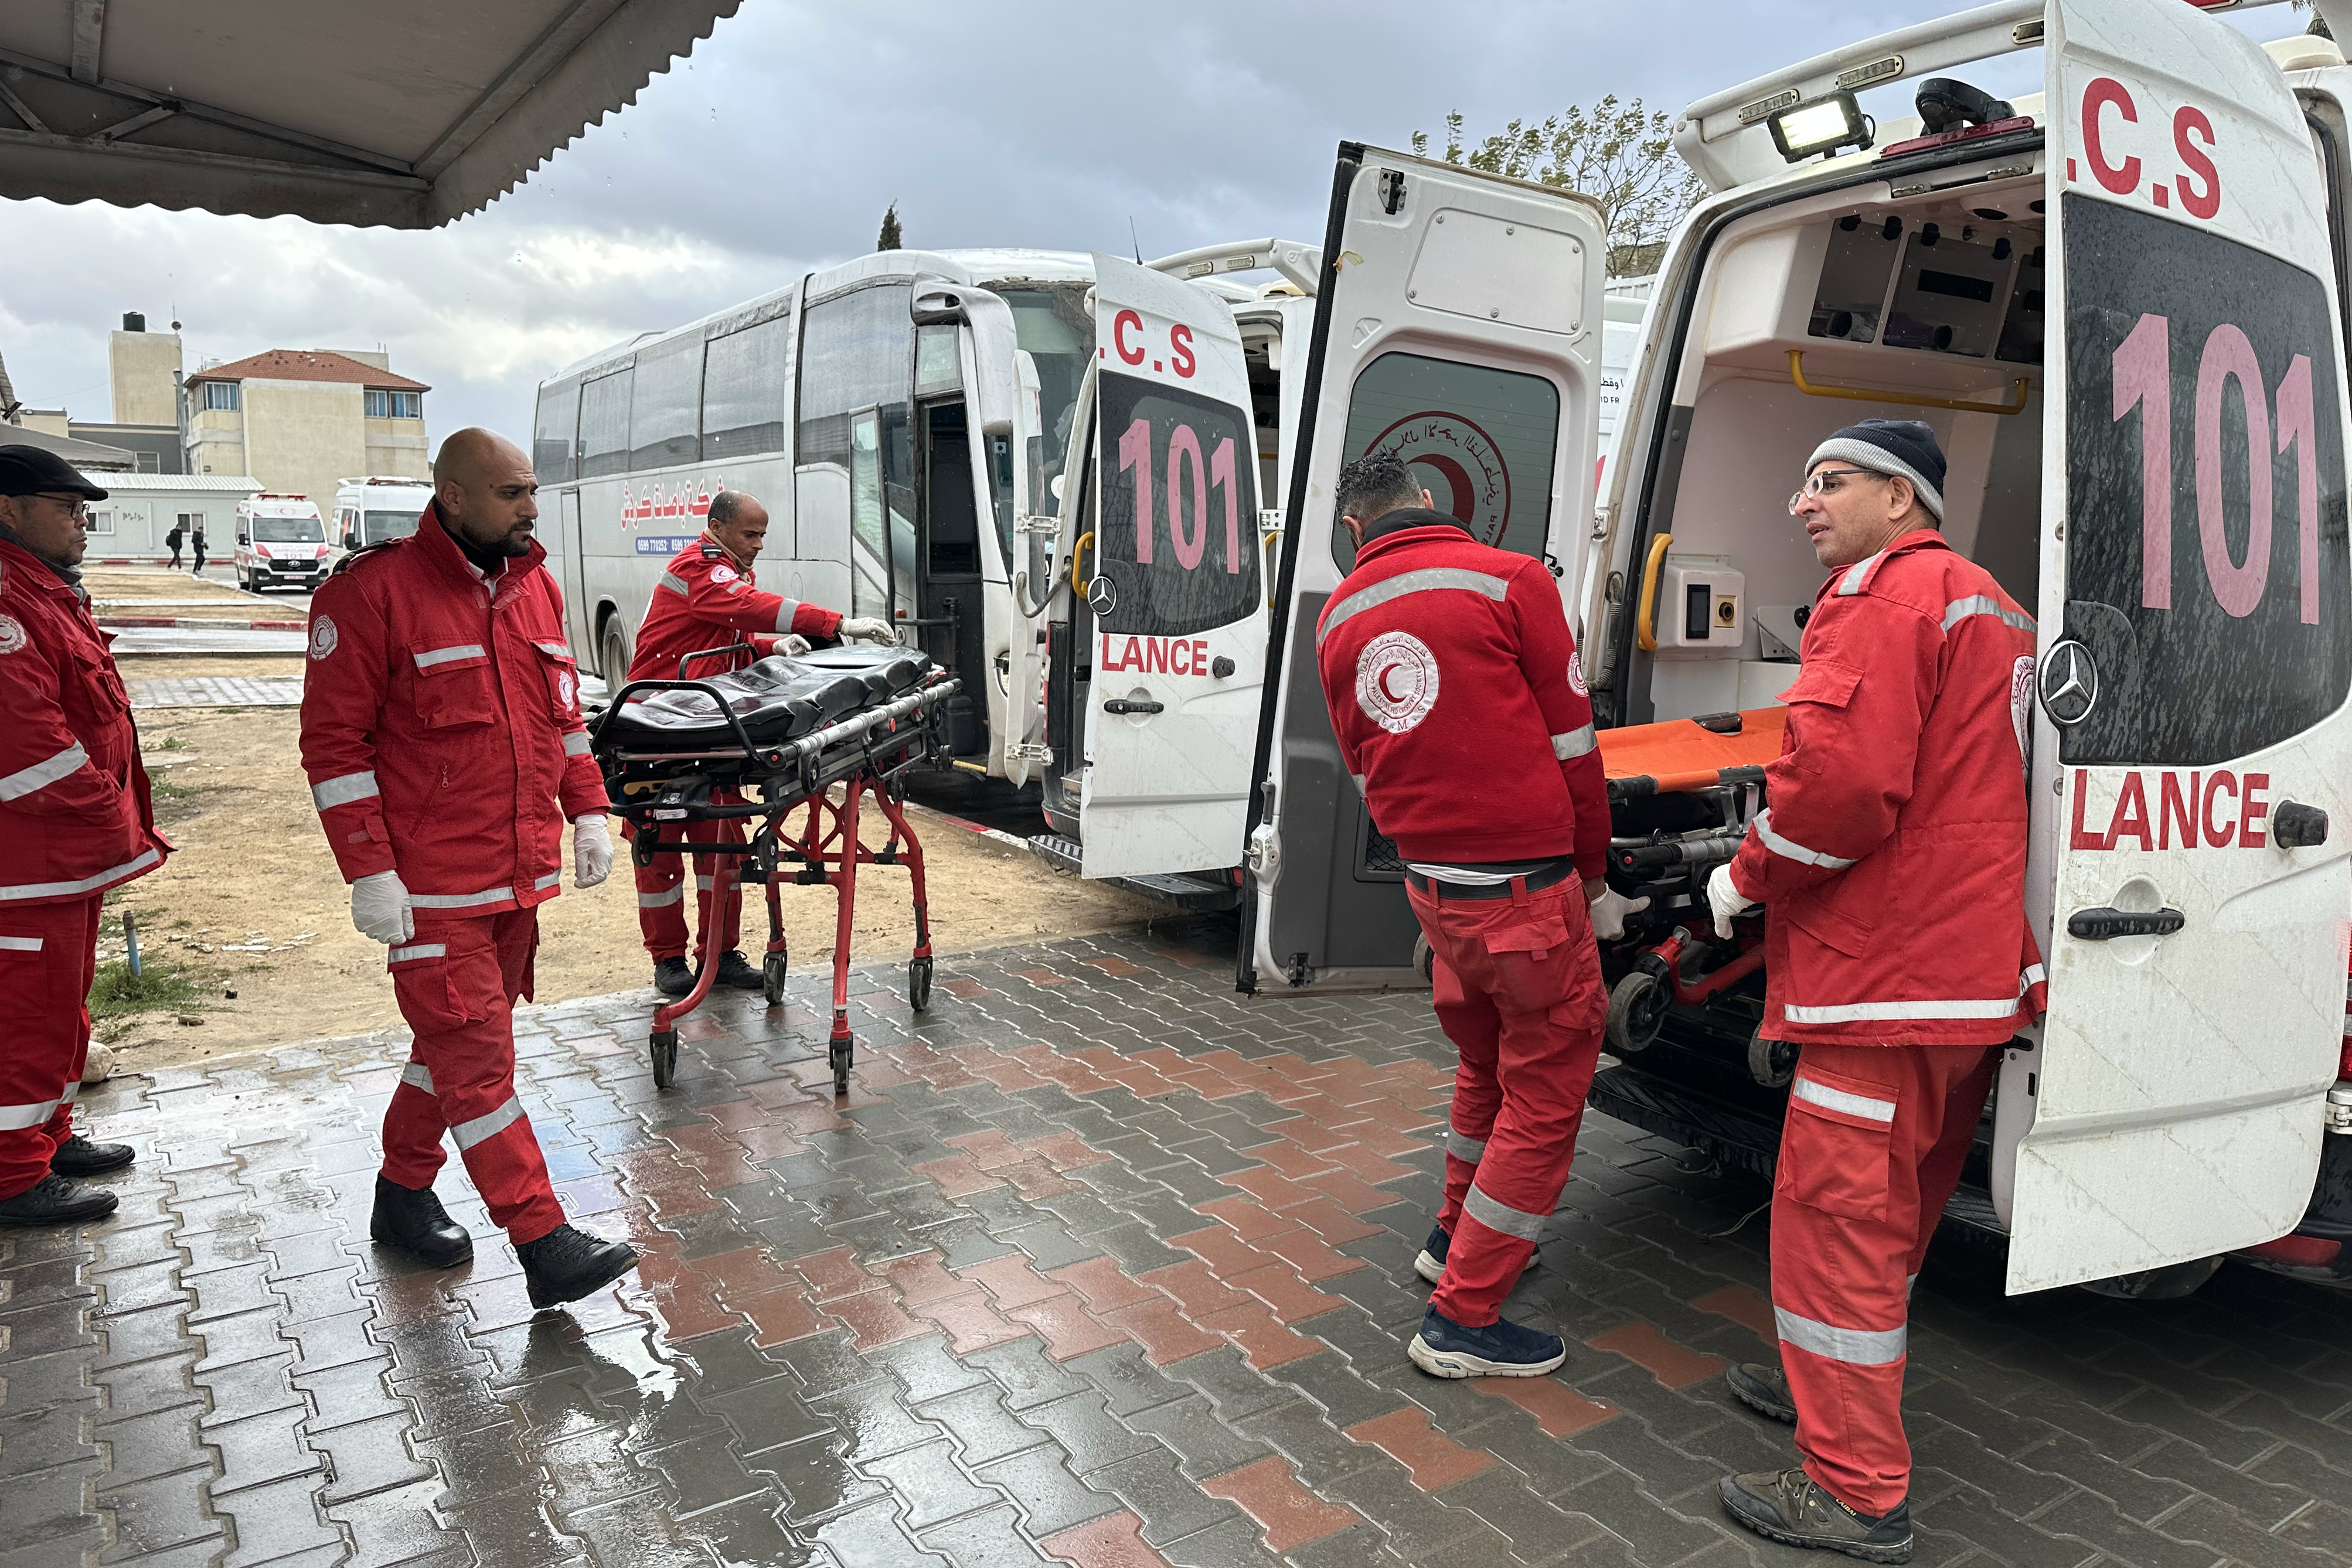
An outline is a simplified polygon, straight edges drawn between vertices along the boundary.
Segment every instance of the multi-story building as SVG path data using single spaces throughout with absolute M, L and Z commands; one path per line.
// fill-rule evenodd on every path
M 232 362 L 205 367 L 185 377 L 189 469 L 198 475 L 251 476 L 270 492 L 306 495 L 326 512 L 331 508 L 339 479 L 354 475 L 426 477 L 431 470 L 422 403 L 427 385 L 390 371 L 387 355 L 380 352 L 273 350 Z

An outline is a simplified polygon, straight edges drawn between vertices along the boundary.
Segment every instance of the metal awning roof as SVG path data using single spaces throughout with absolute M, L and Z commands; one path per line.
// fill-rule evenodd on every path
M 741 0 L 436 0 L 367 6 L 298 0 L 11 0 L 0 8 L 0 195 L 267 215 L 291 214 L 327 223 L 417 228 L 437 226 L 488 204 L 592 123 L 631 102 L 643 86 L 736 10 Z

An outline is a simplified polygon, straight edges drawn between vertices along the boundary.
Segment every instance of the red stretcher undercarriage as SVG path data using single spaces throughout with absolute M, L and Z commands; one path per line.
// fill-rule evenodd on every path
M 712 923 L 738 883 L 765 885 L 769 931 L 762 967 L 766 1000 L 781 1005 L 788 960 L 780 891 L 785 881 L 833 886 L 838 896 L 828 1058 L 836 1096 L 845 1094 L 855 1051 L 845 1009 L 858 867 L 905 864 L 909 871 L 916 939 L 908 967 L 908 1001 L 918 1012 L 928 1009 L 934 973 L 921 844 L 904 811 L 903 773 L 917 766 L 938 766 L 948 754 L 941 706 L 961 686 L 900 650 L 830 650 L 798 660 L 772 656 L 744 671 L 701 680 L 632 681 L 591 725 L 592 748 L 604 772 L 612 812 L 625 820 L 639 864 L 657 854 L 703 855 L 712 866 L 711 897 L 698 902 L 696 985 L 687 996 L 656 1009 L 649 1040 L 654 1082 L 666 1090 L 677 1076 L 677 1022 L 705 1001 L 718 970 Z M 858 837 L 863 803 L 869 795 L 890 824 L 887 841 L 875 849 Z M 695 826 L 730 821 L 754 824 L 745 842 L 695 832 Z M 687 655 L 680 670 L 693 663 L 722 649 Z

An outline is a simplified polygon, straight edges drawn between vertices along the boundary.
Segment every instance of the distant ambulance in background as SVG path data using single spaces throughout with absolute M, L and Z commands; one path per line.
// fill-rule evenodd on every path
M 413 533 L 434 492 L 430 481 L 412 476 L 370 476 L 340 479 L 334 499 L 334 534 L 341 549 L 350 551 Z
M 326 531 L 316 505 L 303 496 L 265 492 L 238 503 L 234 562 L 238 586 L 252 591 L 284 585 L 314 588 L 323 582 L 331 567 Z

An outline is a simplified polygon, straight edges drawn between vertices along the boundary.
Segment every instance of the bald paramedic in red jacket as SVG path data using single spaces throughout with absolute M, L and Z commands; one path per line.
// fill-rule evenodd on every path
M 634 1250 L 566 1225 L 530 1124 L 515 1093 L 511 1004 L 531 994 L 538 904 L 557 896 L 565 818 L 573 821 L 575 884 L 603 882 L 612 866 L 604 788 L 580 714 L 575 664 L 565 645 L 562 601 L 534 537 L 537 482 L 525 454 L 491 432 L 469 428 L 447 437 L 435 461 L 435 494 L 414 533 L 349 556 L 313 600 L 300 747 L 323 829 L 352 894 L 354 925 L 386 946 L 398 1006 L 414 1032 L 413 1054 L 386 1113 L 372 1236 L 445 1268 L 469 1260 L 473 1246 L 431 1190 L 448 1133 L 493 1218 L 516 1245 L 534 1307 L 578 1299 L 615 1280 L 636 1262 Z
M 1377 824 L 1407 863 L 1409 899 L 1433 953 L 1434 1007 L 1459 1058 L 1447 1142 L 1445 1202 L 1415 1267 L 1437 1285 L 1408 1354 L 1437 1376 L 1541 1375 L 1565 1359 L 1562 1340 L 1500 1319 L 1499 1306 L 1524 1268 L 1564 1186 L 1601 1040 L 1606 1008 L 1588 902 L 1601 893 L 1610 821 L 1592 717 L 1556 580 L 1538 559 L 1477 544 L 1454 518 L 1433 511 L 1402 460 L 1381 454 L 1360 460 L 1340 474 L 1335 507 L 1360 547 L 1354 569 L 1334 591 L 1316 631 L 1322 687 L 1342 753 Z
M 722 491 L 710 500 L 706 533 L 673 558 L 649 599 L 627 679 L 680 679 L 681 661 L 693 653 L 748 642 L 751 648 L 693 662 L 685 668 L 687 679 L 724 673 L 775 653 L 795 653 L 845 637 L 894 643 L 897 630 L 887 620 L 845 619 L 837 612 L 759 591 L 753 567 L 769 528 L 765 506 L 742 492 Z M 684 914 L 684 857 L 666 853 L 635 868 L 641 932 L 655 966 L 655 986 L 667 996 L 685 996 L 697 978 L 686 959 L 689 938 Z M 713 881 L 710 861 L 696 857 L 698 898 L 722 963 L 715 984 L 760 990 L 763 978 L 740 952 L 740 883 L 732 889 L 713 927 L 706 913 Z M 713 837 L 742 841 L 741 824 L 724 818 L 698 827 Z
M 1740 1398 L 1796 1425 L 1801 1468 L 1726 1479 L 1721 1496 L 1736 1520 L 1774 1539 L 1892 1563 L 1908 1560 L 1910 1457 L 1900 1415 L 1909 1288 L 1971 1144 L 2003 1046 L 2040 1012 L 2043 974 L 2025 917 L 2026 753 L 2034 653 L 2033 621 L 1983 570 L 1953 551 L 1941 534 L 1945 461 L 1932 432 L 1920 422 L 1872 420 L 1837 432 L 1816 449 L 1791 507 L 1831 576 L 1819 591 L 1801 640 L 1802 673 L 1782 695 L 1789 712 L 1782 755 L 1766 769 L 1765 810 L 1707 889 L 1718 933 L 1757 902 L 1767 907 L 1767 1037 L 1802 1044 L 1779 1153 L 1772 1219 L 1772 1288 L 1784 1370 L 1748 1364 L 1728 1375 Z
M 70 1128 L 90 1035 L 88 1009 L 104 892 L 155 869 L 173 847 L 156 830 L 126 692 L 79 581 L 89 501 L 108 496 L 52 451 L 22 444 L 0 446 L 0 1009 L 7 1032 L 0 1050 L 0 1226 L 61 1224 L 101 1218 L 118 1207 L 115 1194 L 77 1179 L 131 1164 L 129 1145 L 93 1143 Z

